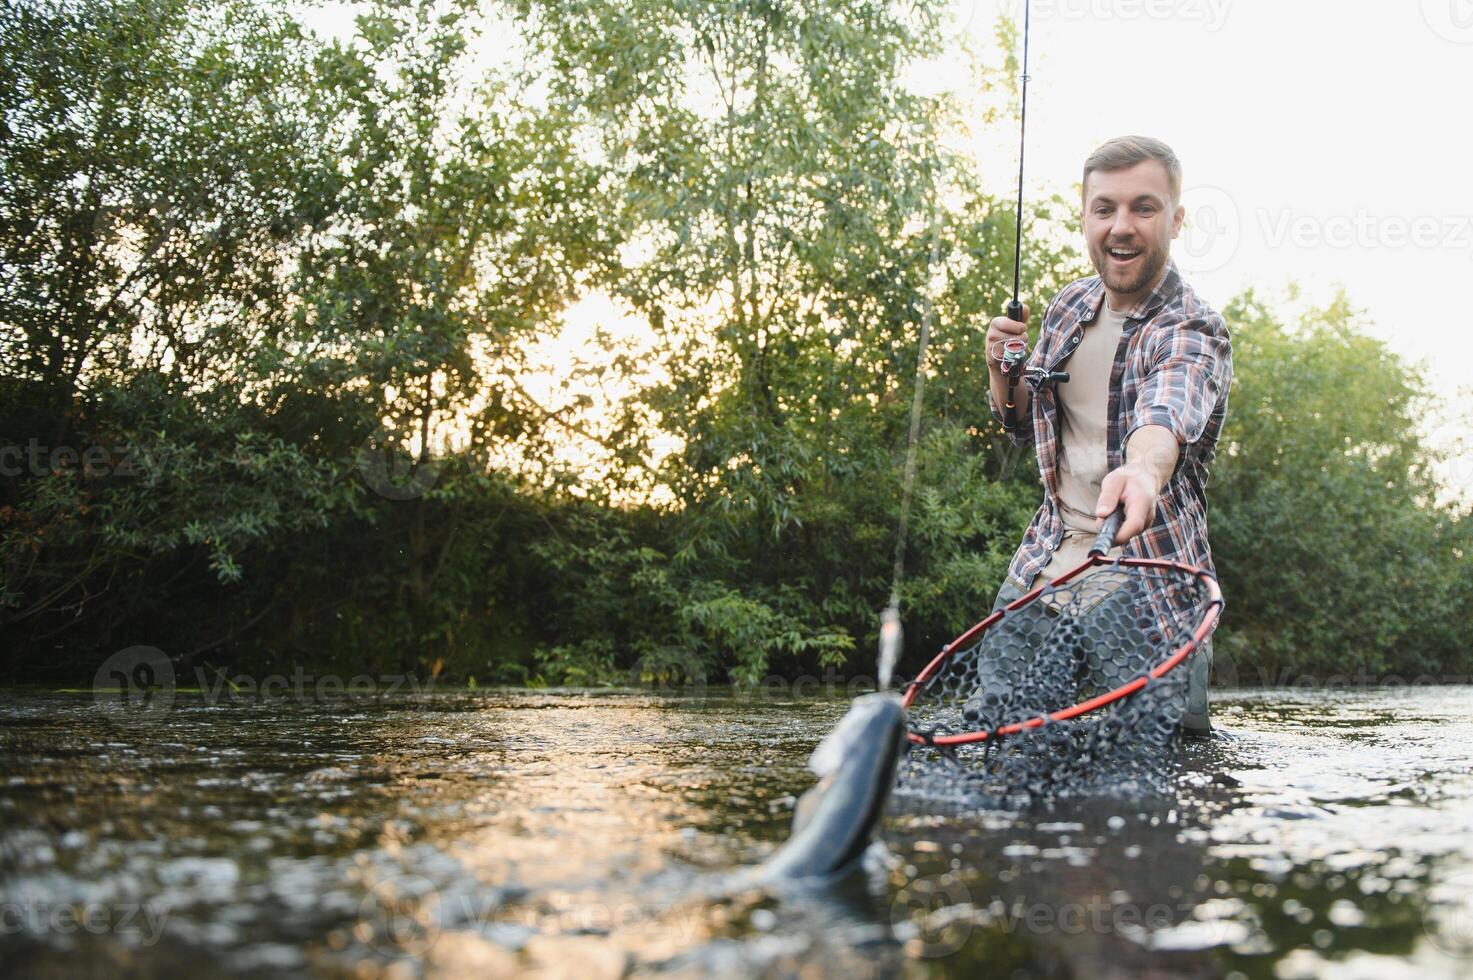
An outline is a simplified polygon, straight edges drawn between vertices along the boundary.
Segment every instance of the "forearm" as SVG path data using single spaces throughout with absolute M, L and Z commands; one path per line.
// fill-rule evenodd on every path
M 1144 425 L 1132 433 L 1125 449 L 1124 466 L 1143 474 L 1156 495 L 1160 494 L 1174 472 L 1180 455 L 1180 448 L 1176 437 L 1169 428 L 1158 425 Z
M 994 365 L 989 364 L 990 388 L 994 408 L 1003 419 L 1008 419 L 1009 382 L 1002 370 Z M 1030 418 L 1031 400 L 1031 392 L 1024 380 L 1019 376 L 1012 392 L 1013 416 L 1019 426 L 1025 426 Z
M 1097 518 L 1106 519 L 1119 505 L 1125 509 L 1125 518 L 1115 540 L 1117 544 L 1123 544 L 1149 527 L 1153 521 L 1159 496 L 1175 469 L 1180 452 L 1176 437 L 1170 429 L 1159 425 L 1145 425 L 1134 431 L 1127 442 L 1124 464 L 1105 476 L 1096 512 Z

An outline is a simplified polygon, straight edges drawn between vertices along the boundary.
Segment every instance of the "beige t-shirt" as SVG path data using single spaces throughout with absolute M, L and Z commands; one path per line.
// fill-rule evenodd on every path
M 1081 564 L 1086 558 L 1102 522 L 1094 516 L 1104 476 L 1108 473 L 1107 444 L 1109 389 L 1114 361 L 1127 316 L 1110 309 L 1108 300 L 1102 303 L 1099 317 L 1083 327 L 1083 338 L 1065 366 L 1071 380 L 1057 384 L 1056 392 L 1059 405 L 1060 437 L 1058 472 L 1058 499 L 1064 532 L 1061 544 L 1032 585 L 1042 584 Z

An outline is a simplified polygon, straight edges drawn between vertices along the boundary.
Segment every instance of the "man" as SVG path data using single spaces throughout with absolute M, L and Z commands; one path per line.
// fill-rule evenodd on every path
M 1035 396 L 1022 384 L 1015 392 L 1010 436 L 1018 446 L 1035 445 L 1046 496 L 1013 559 L 997 601 L 998 607 L 1083 561 L 1103 519 L 1123 504 L 1126 514 L 1112 554 L 1173 559 L 1212 570 L 1206 523 L 1205 484 L 1225 415 L 1232 370 L 1230 341 L 1222 318 L 1183 281 L 1169 255 L 1170 241 L 1178 236 L 1185 213 L 1180 203 L 1181 166 L 1172 150 L 1157 139 L 1124 136 L 1103 144 L 1085 162 L 1082 195 L 1083 231 L 1096 275 L 1068 284 L 1048 306 L 1030 365 L 1069 373 L 1069 381 L 1043 385 Z M 1006 340 L 1025 336 L 1026 323 L 999 316 L 991 322 L 987 335 L 993 413 L 1008 428 L 998 406 L 1005 405 L 1009 387 L 998 357 Z M 1191 659 L 1184 729 L 1190 735 L 1209 735 L 1207 684 L 1211 653 L 1210 645 Z

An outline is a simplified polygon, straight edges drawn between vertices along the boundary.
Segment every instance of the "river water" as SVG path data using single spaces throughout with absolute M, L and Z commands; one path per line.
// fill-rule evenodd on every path
M 848 705 L 842 698 L 659 693 L 487 691 L 347 699 L 223 699 L 179 692 L 163 709 L 134 715 L 89 694 L 0 693 L 0 974 L 7 976 L 569 976 L 584 980 L 625 975 L 714 976 L 1454 977 L 1473 972 L 1473 689 L 1402 689 L 1218 693 L 1214 716 L 1231 740 L 1188 746 L 1173 795 L 1145 804 L 1100 800 L 1031 812 L 942 813 L 909 805 L 888 818 L 865 871 L 838 887 L 771 893 L 749 887 L 738 871 L 767 857 L 785 836 L 794 797 L 810 783 L 805 757 Z

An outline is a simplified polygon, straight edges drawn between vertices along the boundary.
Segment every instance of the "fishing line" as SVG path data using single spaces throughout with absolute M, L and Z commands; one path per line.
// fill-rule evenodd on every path
M 878 686 L 881 691 L 887 690 L 901 649 L 903 634 L 899 609 L 899 589 L 903 576 L 909 517 L 916 471 L 927 351 L 934 314 L 934 305 L 929 288 L 924 288 L 922 298 L 923 306 L 900 510 L 889 601 L 881 617 L 878 665 Z M 1007 308 L 1008 318 L 1022 322 L 1023 318 L 1020 289 L 1024 163 L 1031 2 L 1024 0 L 1023 65 L 1021 83 L 1019 164 L 1015 224 L 1015 255 L 1012 299 Z M 931 244 L 926 281 L 928 287 L 932 271 L 939 262 L 939 227 L 934 180 L 931 186 Z
M 930 334 L 934 318 L 934 303 L 930 291 L 930 278 L 940 259 L 939 222 L 934 180 L 931 185 L 931 240 L 922 295 L 922 312 L 901 499 L 889 602 L 881 617 L 878 669 L 878 686 L 881 691 L 887 690 L 901 649 L 903 634 L 899 609 L 899 589 L 903 576 L 909 517 L 917 466 L 919 437 L 924 400 L 924 385 Z

